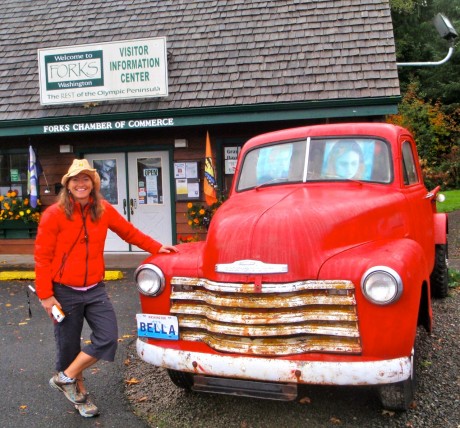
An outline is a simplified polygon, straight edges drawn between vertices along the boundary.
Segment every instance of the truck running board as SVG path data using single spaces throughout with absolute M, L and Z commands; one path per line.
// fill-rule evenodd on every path
M 277 383 L 272 383 L 225 378 L 204 376 L 200 375 L 194 375 L 194 384 L 191 390 L 202 392 L 241 396 L 264 399 L 278 400 L 283 401 L 291 401 L 297 399 L 297 384 Z

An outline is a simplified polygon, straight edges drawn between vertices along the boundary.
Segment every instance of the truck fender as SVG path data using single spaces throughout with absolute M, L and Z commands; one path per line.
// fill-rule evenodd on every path
M 370 242 L 344 251 L 328 259 L 322 266 L 319 273 L 319 280 L 338 279 L 344 279 L 351 280 L 355 285 L 355 295 L 358 310 L 361 336 L 363 347 L 363 353 L 367 355 L 379 355 L 386 352 L 395 352 L 391 356 L 404 355 L 409 355 L 415 340 L 417 325 L 421 323 L 429 330 L 431 326 L 430 295 L 427 291 L 429 280 L 429 268 L 423 249 L 416 241 L 404 238 Z M 391 304 L 379 306 L 367 300 L 361 290 L 361 277 L 372 266 L 387 266 L 395 270 L 401 277 L 404 288 L 400 299 Z
M 435 240 L 435 244 L 447 244 L 448 224 L 448 218 L 446 213 L 434 213 L 434 226 Z

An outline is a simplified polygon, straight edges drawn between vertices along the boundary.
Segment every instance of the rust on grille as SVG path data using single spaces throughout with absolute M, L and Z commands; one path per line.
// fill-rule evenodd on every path
M 217 351 L 266 356 L 285 355 L 313 352 L 359 354 L 361 350 L 354 286 L 350 281 L 299 281 L 291 283 L 264 284 L 260 285 L 243 283 L 219 283 L 200 278 L 172 277 L 171 314 L 178 316 L 180 340 L 201 341 Z

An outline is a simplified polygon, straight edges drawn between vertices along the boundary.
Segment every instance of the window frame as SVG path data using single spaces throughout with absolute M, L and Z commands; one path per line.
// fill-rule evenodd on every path
M 5 194 L 9 190 L 17 190 L 19 197 L 27 197 L 28 181 L 28 170 L 29 154 L 27 148 L 22 149 L 0 149 L 0 194 Z M 18 163 L 24 164 L 24 168 L 18 168 L 19 177 L 24 177 L 17 181 L 12 181 L 11 172 L 14 165 L 11 158 L 13 156 L 22 156 L 25 158 Z M 8 180 L 2 180 L 2 172 L 7 172 L 8 176 Z M 7 162 L 5 168 L 2 168 L 3 160 L 6 156 Z

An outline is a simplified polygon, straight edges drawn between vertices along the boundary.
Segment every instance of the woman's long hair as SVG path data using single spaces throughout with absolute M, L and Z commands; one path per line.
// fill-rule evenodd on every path
M 94 222 L 98 221 L 101 217 L 104 211 L 104 206 L 102 202 L 104 198 L 103 197 L 100 192 L 95 189 L 93 181 L 93 189 L 91 190 L 89 204 L 89 211 L 91 219 Z M 73 215 L 75 206 L 75 201 L 71 193 L 68 189 L 67 185 L 62 187 L 58 195 L 57 200 L 58 205 L 63 209 L 68 219 L 72 220 Z

